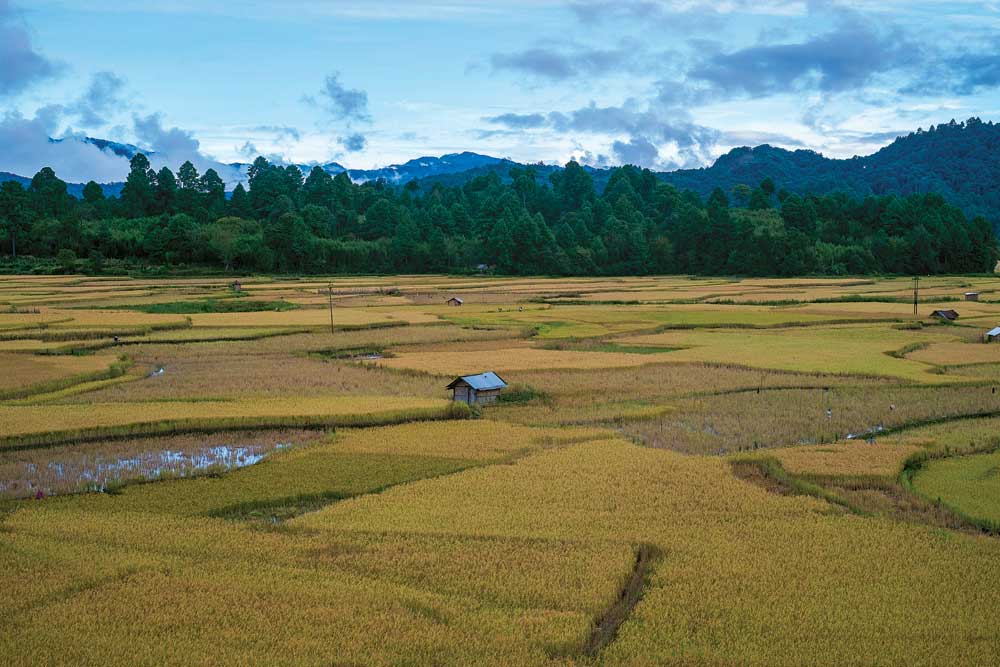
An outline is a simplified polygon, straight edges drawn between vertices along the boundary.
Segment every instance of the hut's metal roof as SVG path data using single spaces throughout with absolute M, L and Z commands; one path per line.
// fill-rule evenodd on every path
M 931 317 L 940 317 L 945 318 L 951 320 L 957 319 L 959 315 L 957 311 L 951 309 L 943 310 L 936 310 L 931 313 Z
M 460 297 L 454 296 L 447 299 L 447 302 L 455 301 L 461 304 L 465 301 Z
M 450 389 L 462 382 L 467 384 L 474 389 L 478 391 L 484 391 L 507 388 L 507 383 L 494 372 L 490 371 L 478 374 L 461 376 L 452 381 L 447 387 Z
M 987 336 L 991 336 L 992 337 L 996 336 L 1000 336 L 1000 326 L 994 328 L 987 332 Z

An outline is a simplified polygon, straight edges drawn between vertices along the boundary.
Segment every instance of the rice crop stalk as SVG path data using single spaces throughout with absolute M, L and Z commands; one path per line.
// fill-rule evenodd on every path
M 413 408 L 382 412 L 327 415 L 296 415 L 280 416 L 173 419 L 109 426 L 46 432 L 10 437 L 0 437 L 0 450 L 7 451 L 28 450 L 62 444 L 145 436 L 260 429 L 340 427 L 354 428 L 391 425 L 412 422 L 469 418 L 472 413 L 470 407 L 462 403 L 450 402 L 445 407 Z

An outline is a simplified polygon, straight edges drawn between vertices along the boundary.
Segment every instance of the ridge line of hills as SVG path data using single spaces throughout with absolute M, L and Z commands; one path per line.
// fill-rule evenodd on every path
M 858 199 L 873 195 L 905 195 L 935 192 L 970 216 L 982 215 L 995 224 L 1000 221 L 1000 125 L 972 118 L 964 122 L 949 122 L 903 135 L 871 155 L 844 159 L 830 158 L 808 149 L 789 150 L 765 144 L 754 147 L 737 147 L 719 157 L 710 167 L 656 173 L 657 179 L 683 190 L 692 190 L 705 198 L 716 186 L 730 193 L 739 185 L 755 185 L 768 178 L 791 193 L 823 195 L 838 191 Z M 492 171 L 507 179 L 512 168 L 532 167 L 540 180 L 548 181 L 549 175 L 562 169 L 560 165 L 528 164 L 467 151 L 435 157 L 419 157 L 398 165 L 366 170 L 349 169 L 334 161 L 317 166 L 332 175 L 345 172 L 356 182 L 381 179 L 400 185 L 414 180 L 424 189 L 437 183 L 454 187 Z M 84 140 L 107 152 L 129 159 L 142 149 L 133 145 L 89 137 Z M 606 184 L 614 168 L 586 167 L 599 190 Z M 31 177 L 0 171 L 0 180 L 19 180 L 27 187 Z M 123 183 L 101 183 L 106 195 L 119 195 Z M 80 198 L 84 183 L 69 183 L 69 193 Z M 230 163 L 233 168 L 244 169 L 250 165 Z M 306 173 L 315 165 L 297 165 Z

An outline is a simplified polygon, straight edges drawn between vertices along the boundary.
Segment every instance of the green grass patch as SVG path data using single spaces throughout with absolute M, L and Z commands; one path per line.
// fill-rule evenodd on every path
M 523 384 L 514 384 L 500 394 L 498 402 L 502 404 L 522 404 L 537 401 L 535 400 L 544 402 L 549 400 L 548 394 L 529 385 Z
M 918 452 L 906 462 L 901 480 L 910 490 L 928 501 L 944 507 L 968 523 L 990 533 L 1000 533 L 1000 450 L 994 447 L 991 452 L 946 456 Z
M 298 305 L 282 300 L 264 300 L 228 298 L 226 299 L 209 299 L 189 301 L 181 301 L 127 306 L 115 308 L 153 314 L 192 314 L 285 311 L 297 309 Z

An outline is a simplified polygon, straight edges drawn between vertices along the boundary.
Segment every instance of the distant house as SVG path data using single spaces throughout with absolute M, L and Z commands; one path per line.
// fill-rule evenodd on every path
M 453 401 L 462 402 L 469 404 L 487 404 L 496 402 L 502 390 L 507 387 L 507 383 L 494 372 L 490 371 L 474 375 L 461 376 L 452 381 L 446 388 L 453 390 Z
M 984 341 L 988 343 L 993 342 L 1000 339 L 1000 326 L 999 326 L 992 329 L 984 334 Z
M 931 313 L 930 317 L 948 321 L 953 321 L 958 319 L 959 315 L 957 311 L 949 309 L 950 310 L 936 310 Z
M 446 301 L 447 305 L 452 306 L 462 306 L 464 302 L 462 298 L 458 297 L 451 297 Z
M 964 297 L 965 301 L 970 301 L 974 302 L 979 300 L 979 292 L 965 292 Z

